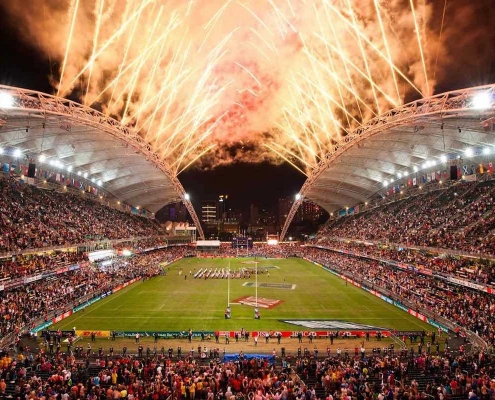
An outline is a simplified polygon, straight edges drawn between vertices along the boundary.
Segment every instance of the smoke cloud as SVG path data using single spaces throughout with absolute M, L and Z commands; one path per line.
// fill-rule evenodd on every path
M 267 160 L 276 163 L 285 159 L 304 171 L 314 168 L 332 145 L 361 123 L 409 99 L 431 94 L 435 86 L 432 75 L 437 53 L 445 55 L 444 47 L 438 41 L 438 25 L 431 22 L 438 13 L 428 1 L 395 0 L 220 0 L 72 0 L 66 3 L 55 0 L 30 0 L 21 2 L 8 2 L 8 12 L 19 24 L 27 41 L 36 42 L 42 51 L 60 62 L 59 75 L 52 77 L 55 92 L 63 96 L 76 96 L 86 105 L 98 108 L 137 130 L 177 173 L 192 165 L 208 168 L 236 161 L 258 162 Z

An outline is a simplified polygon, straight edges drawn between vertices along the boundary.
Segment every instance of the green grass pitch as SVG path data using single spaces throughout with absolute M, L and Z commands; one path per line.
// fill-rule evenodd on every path
M 318 319 L 347 321 L 400 330 L 432 330 L 433 328 L 403 311 L 344 281 L 321 268 L 301 259 L 259 259 L 258 268 L 270 267 L 270 276 L 258 274 L 258 282 L 294 284 L 296 289 L 258 288 L 258 297 L 283 300 L 281 304 L 271 309 L 261 309 L 261 320 L 253 319 L 253 308 L 245 305 L 231 305 L 232 319 L 225 320 L 224 313 L 227 303 L 227 279 L 193 279 L 188 272 L 206 268 L 228 268 L 229 262 L 233 270 L 252 266 L 244 264 L 248 259 L 209 259 L 187 258 L 174 263 L 167 268 L 167 274 L 144 282 L 138 282 L 94 304 L 53 326 L 52 328 L 71 329 L 75 326 L 79 330 L 155 331 L 210 330 L 237 330 L 243 328 L 250 330 L 303 330 L 305 329 L 279 321 L 286 319 Z M 245 296 L 255 296 L 255 287 L 242 286 L 248 279 L 230 279 L 230 301 Z M 251 275 L 250 282 L 255 282 L 255 276 Z M 182 268 L 183 274 L 178 274 Z

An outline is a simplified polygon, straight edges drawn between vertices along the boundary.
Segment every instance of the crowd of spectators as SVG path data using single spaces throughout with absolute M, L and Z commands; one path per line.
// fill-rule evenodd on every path
M 269 245 L 265 243 L 255 243 L 252 248 L 239 247 L 239 248 L 234 247 L 229 243 L 221 243 L 220 247 L 217 251 L 197 253 L 198 256 L 225 257 L 242 257 L 275 258 L 285 258 L 291 255 L 296 255 L 296 242 L 293 246 L 288 244 L 280 245 Z
M 469 257 L 451 256 L 444 254 L 440 255 L 426 251 L 404 248 L 354 242 L 355 241 L 339 241 L 326 238 L 321 238 L 314 243 L 320 246 L 350 252 L 360 255 L 412 265 L 418 269 L 426 268 L 434 272 L 453 275 L 459 278 L 466 279 L 481 284 L 495 284 L 495 267 L 493 262 L 489 260 Z
M 24 249 L 75 244 L 98 239 L 117 239 L 156 235 L 160 228 L 153 220 L 137 216 L 105 206 L 92 199 L 69 193 L 62 193 L 52 190 L 43 190 L 37 187 L 19 182 L 15 178 L 1 175 L 0 180 L 0 229 L 2 233 L 0 240 L 0 253 L 7 252 L 17 252 Z
M 408 245 L 456 249 L 474 253 L 495 254 L 495 214 L 491 212 L 494 205 L 495 181 L 459 183 L 450 187 L 424 193 L 419 192 L 415 195 L 362 212 L 358 214 L 341 218 L 320 232 L 320 236 L 348 238 L 407 244 Z
M 236 361 L 222 362 L 218 359 L 199 360 L 189 356 L 183 358 L 157 354 L 143 356 L 127 355 L 84 356 L 80 359 L 69 353 L 48 354 L 40 351 L 37 355 L 26 349 L 21 349 L 16 359 L 4 353 L 0 360 L 0 397 L 6 393 L 6 381 L 14 385 L 12 399 L 94 399 L 165 400 L 171 397 L 180 400 L 317 400 L 385 399 L 398 400 L 448 399 L 451 395 L 490 400 L 495 394 L 494 366 L 490 356 L 483 352 L 468 354 L 437 354 L 419 353 L 409 356 L 408 352 L 381 354 L 329 356 L 324 357 L 310 356 L 277 358 L 273 364 L 262 356 L 246 357 L 241 353 Z M 420 390 L 419 382 L 409 375 L 416 371 L 431 382 Z
M 58 268 L 79 263 L 79 262 L 87 260 L 87 256 L 85 254 L 76 252 L 63 252 L 52 252 L 48 254 L 36 255 L 38 254 L 21 255 L 9 258 L 4 260 L 0 260 L 0 281 L 11 279 L 19 278 L 44 272 L 45 271 L 54 270 Z
M 330 267 L 343 274 L 353 279 L 366 284 L 369 288 L 377 290 L 384 289 L 392 293 L 396 299 L 402 302 L 407 301 L 412 304 L 414 309 L 424 310 L 431 314 L 443 317 L 458 324 L 462 327 L 477 333 L 492 345 L 495 345 L 495 297 L 491 294 L 451 284 L 431 276 L 421 275 L 415 272 L 401 270 L 376 260 L 365 259 L 329 250 L 311 247 L 300 247 L 300 255 L 306 258 Z
M 2 337 L 9 333 L 21 331 L 32 327 L 35 322 L 43 322 L 54 315 L 70 309 L 70 305 L 77 305 L 91 297 L 110 291 L 118 285 L 137 277 L 148 277 L 157 275 L 163 270 L 159 264 L 164 262 L 168 262 L 183 256 L 185 249 L 177 247 L 136 255 L 128 258 L 120 258 L 103 269 L 95 265 L 88 265 L 74 271 L 70 271 L 6 290 L 0 291 L 0 333 Z

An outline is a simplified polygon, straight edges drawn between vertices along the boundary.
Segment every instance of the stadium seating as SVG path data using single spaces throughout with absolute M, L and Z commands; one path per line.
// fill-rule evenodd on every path
M 452 321 L 465 328 L 477 333 L 493 346 L 495 343 L 495 322 L 493 318 L 495 311 L 495 296 L 466 287 L 450 284 L 430 276 L 422 275 L 412 271 L 403 271 L 376 260 L 370 260 L 325 249 L 309 247 L 305 247 L 300 249 L 301 255 L 306 258 L 330 267 L 343 274 L 365 284 L 372 289 L 385 289 L 390 292 L 398 299 L 413 304 L 415 309 L 425 311 Z
M 83 263 L 79 268 L 31 282 L 27 282 L 0 292 L 0 333 L 2 338 L 9 333 L 25 331 L 34 327 L 34 323 L 40 323 L 49 319 L 81 303 L 96 295 L 110 291 L 117 286 L 134 278 L 154 276 L 160 273 L 159 263 L 168 262 L 183 256 L 187 249 L 182 247 L 175 247 L 159 250 L 148 253 L 138 254 L 131 258 L 121 258 L 108 267 L 102 269 Z
M 73 194 L 39 189 L 37 187 L 18 182 L 15 178 L 3 176 L 0 179 L 0 194 L 1 198 L 0 213 L 0 228 L 2 232 L 0 239 L 0 253 L 7 252 L 15 252 L 26 249 L 75 244 L 97 239 L 117 239 L 158 235 L 160 228 L 153 220 L 131 215 L 103 205 L 91 199 L 87 199 Z
M 495 216 L 492 212 L 494 204 L 495 186 L 495 180 L 481 182 L 458 183 L 447 188 L 416 195 L 374 208 L 349 217 L 341 218 L 320 232 L 320 237 L 331 237 L 350 238 L 397 243 L 414 246 L 421 246 L 463 250 L 469 252 L 495 255 Z

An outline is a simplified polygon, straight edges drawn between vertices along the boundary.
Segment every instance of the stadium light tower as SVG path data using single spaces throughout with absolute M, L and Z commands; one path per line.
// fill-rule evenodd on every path
M 11 108 L 14 106 L 14 99 L 12 95 L 6 92 L 0 92 L 0 108 L 6 109 Z
M 491 94 L 488 92 L 484 91 L 477 94 L 473 97 L 472 102 L 471 104 L 472 108 L 482 110 L 488 109 L 492 105 L 493 101 Z

